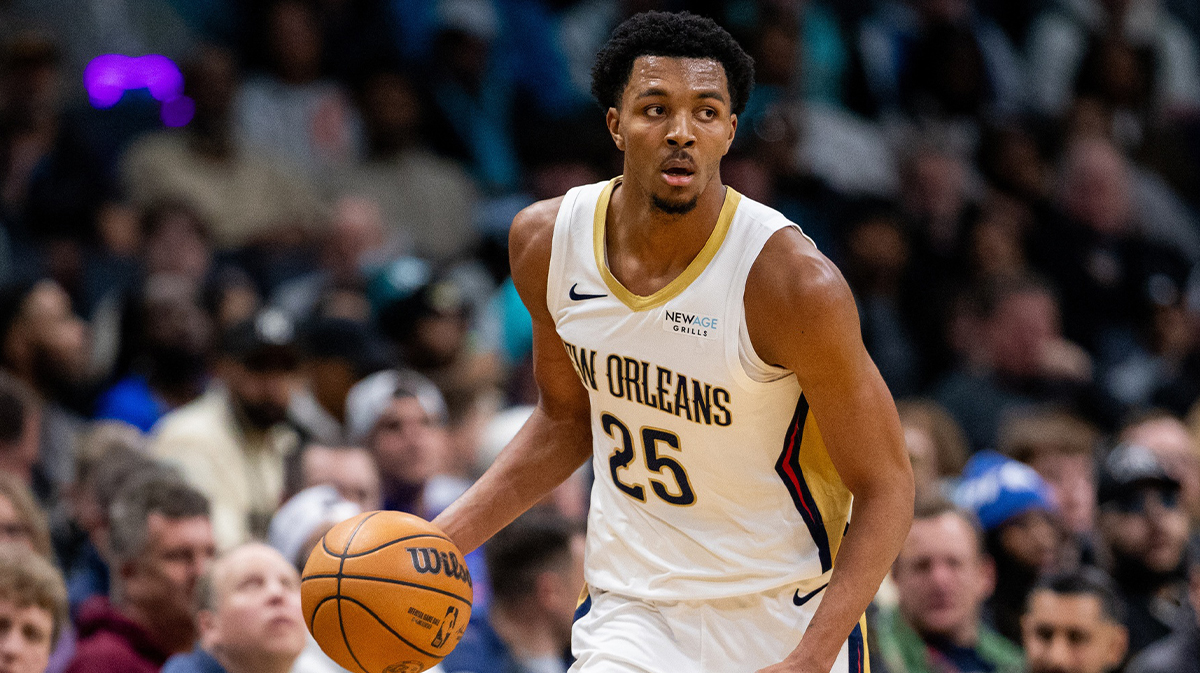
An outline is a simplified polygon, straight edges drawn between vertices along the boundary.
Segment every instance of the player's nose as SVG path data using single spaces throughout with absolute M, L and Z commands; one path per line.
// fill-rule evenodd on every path
M 669 125 L 666 137 L 668 145 L 675 147 L 691 148 L 695 143 L 695 133 L 689 115 L 680 113 L 673 116 Z

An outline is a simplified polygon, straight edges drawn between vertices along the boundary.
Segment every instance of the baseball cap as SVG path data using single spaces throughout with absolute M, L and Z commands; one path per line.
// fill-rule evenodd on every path
M 334 359 L 348 361 L 360 377 L 391 367 L 393 361 L 393 357 L 383 339 L 368 325 L 360 321 L 338 318 L 324 318 L 311 323 L 305 331 L 303 342 L 307 356 L 318 359 Z
M 1008 521 L 1029 511 L 1055 512 L 1057 508 L 1050 487 L 1037 472 L 1030 467 L 993 451 L 984 451 L 974 455 L 965 466 L 962 479 L 954 491 L 953 500 L 957 505 L 975 512 L 985 530 L 989 532 Z
M 261 311 L 252 318 L 233 325 L 223 335 L 221 341 L 221 352 L 240 362 L 249 369 L 257 371 L 294 370 L 299 367 L 300 357 L 295 324 L 285 312 L 273 307 Z
M 416 398 L 428 415 L 442 425 L 448 418 L 446 404 L 436 385 L 416 372 L 404 370 L 384 370 L 367 377 L 352 387 L 347 396 L 345 414 L 345 428 L 347 441 L 357 444 L 363 443 L 371 432 L 390 402 L 400 394 L 407 394 Z
M 290 561 L 302 564 L 305 559 L 297 558 L 303 550 L 302 546 L 310 539 L 320 526 L 339 523 L 362 512 L 358 505 L 343 498 L 332 485 L 319 485 L 302 490 L 287 501 L 272 518 L 268 531 L 268 543 Z
M 1156 456 L 1151 450 L 1143 446 L 1128 443 L 1116 445 L 1102 460 L 1098 488 L 1098 499 L 1101 504 L 1112 502 L 1134 493 L 1143 488 L 1157 486 L 1177 491 L 1180 486 L 1179 482 L 1169 475 Z

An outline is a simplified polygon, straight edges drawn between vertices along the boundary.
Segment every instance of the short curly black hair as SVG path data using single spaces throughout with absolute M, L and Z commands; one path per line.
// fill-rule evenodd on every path
M 721 62 L 727 78 L 733 114 L 740 114 L 744 109 L 754 84 L 754 62 L 730 34 L 712 20 L 686 11 L 676 13 L 656 11 L 649 11 L 632 16 L 617 27 L 604 47 L 598 52 L 592 71 L 592 92 L 603 109 L 617 107 L 631 74 L 634 62 L 639 56 L 656 56 L 711 59 Z

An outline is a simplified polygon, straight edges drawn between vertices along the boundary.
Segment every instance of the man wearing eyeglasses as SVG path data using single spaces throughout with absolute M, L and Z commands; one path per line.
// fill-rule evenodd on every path
M 1152 642 L 1168 635 L 1182 621 L 1187 602 L 1187 586 L 1184 560 L 1188 531 L 1188 518 L 1180 503 L 1180 483 L 1168 475 L 1152 451 L 1139 445 L 1125 444 L 1116 447 L 1102 460 L 1099 493 L 1100 509 L 1098 528 L 1111 560 L 1111 572 L 1128 606 L 1126 620 L 1129 636 L 1131 656 Z

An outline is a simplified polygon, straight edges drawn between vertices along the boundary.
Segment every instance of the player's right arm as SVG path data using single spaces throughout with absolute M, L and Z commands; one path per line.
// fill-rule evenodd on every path
M 547 307 L 547 284 L 555 218 L 562 201 L 562 197 L 536 203 L 522 211 L 514 220 L 509 239 L 512 276 L 515 286 L 532 316 L 534 374 L 539 392 L 539 401 L 531 417 L 483 476 L 433 522 L 451 538 L 464 554 L 469 553 L 541 499 L 568 477 L 590 457 L 592 450 L 589 397 L 572 364 Z

